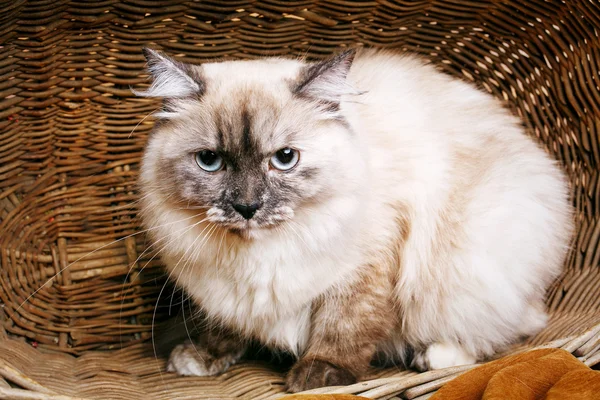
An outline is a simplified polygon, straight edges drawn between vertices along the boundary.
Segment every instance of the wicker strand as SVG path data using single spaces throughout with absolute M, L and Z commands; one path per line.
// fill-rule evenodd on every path
M 55 394 L 51 394 L 35 392 L 19 389 L 0 387 L 0 399 L 13 400 L 91 400 L 80 397 L 74 397 Z
M 0 376 L 1 376 L 8 381 L 12 382 L 24 388 L 44 394 L 52 395 L 56 394 L 55 392 L 46 388 L 24 374 L 8 365 L 1 360 L 0 361 Z

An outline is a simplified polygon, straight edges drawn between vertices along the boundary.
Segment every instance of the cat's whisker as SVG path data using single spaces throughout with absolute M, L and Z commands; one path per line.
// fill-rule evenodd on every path
M 132 268 L 151 248 L 159 243 L 164 240 L 169 238 L 169 236 L 174 236 L 177 232 L 185 231 L 176 238 L 172 238 L 167 244 L 155 252 L 159 253 L 172 243 L 177 239 L 181 237 L 195 226 L 207 220 L 207 218 L 205 218 L 190 226 L 185 226 L 173 232 L 169 232 L 168 235 L 158 239 L 150 244 L 137 258 L 132 264 L 130 268 L 128 273 L 124 279 L 124 285 L 128 278 Z M 196 218 L 200 215 L 195 215 Z M 140 272 L 144 269 L 142 268 L 139 272 Z
M 157 112 L 162 106 L 155 109 L 148 114 L 141 120 L 139 121 L 128 136 L 128 138 L 131 138 L 132 135 L 139 125 L 145 121 L 149 116 Z
M 215 264 L 217 280 L 219 277 L 220 264 L 222 260 L 220 257 L 220 253 L 222 244 L 224 239 L 228 232 L 224 229 L 222 229 L 221 237 L 217 250 L 216 260 Z
M 202 248 L 204 243 L 209 237 L 211 233 L 217 227 L 214 225 L 212 225 L 207 233 L 203 238 L 198 247 L 196 249 L 195 243 L 202 235 L 208 226 L 203 229 L 197 236 L 190 246 L 186 251 L 181 257 L 177 265 L 173 269 L 174 272 L 182 259 L 186 259 L 183 265 L 179 270 L 179 275 L 177 278 L 177 282 L 183 282 L 184 280 L 182 276 L 188 275 L 188 281 L 192 280 L 192 270 L 188 269 L 188 265 L 192 266 L 196 263 L 198 255 Z M 191 257 L 187 257 L 187 253 L 193 248 Z M 192 282 L 188 282 L 188 285 Z
M 193 265 L 196 261 L 199 253 L 202 249 L 204 243 L 209 240 L 216 228 L 216 225 L 213 225 L 211 229 L 207 234 L 205 238 L 205 242 L 201 243 L 199 247 L 196 249 L 196 253 L 194 257 L 193 256 L 194 259 L 190 265 Z M 185 313 L 183 316 L 184 325 L 188 338 L 192 343 L 194 342 L 190 334 L 185 317 Z M 197 354 L 201 359 L 202 357 L 195 346 L 194 347 L 194 348 Z M 190 280 L 191 278 L 191 271 L 192 273 L 191 269 L 189 274 Z M 185 270 L 186 266 L 184 263 L 184 268 Z M 191 295 L 190 293 L 190 297 L 191 299 Z
M 151 324 L 151 333 L 153 349 L 155 358 L 158 358 L 156 347 L 156 343 L 154 339 L 154 328 L 156 320 L 156 314 L 161 296 L 168 283 L 172 278 L 172 273 L 177 268 L 173 268 L 168 274 L 164 284 L 158 294 L 155 307 L 154 308 Z M 195 223 L 188 227 L 185 233 L 192 229 L 204 221 L 205 220 L 200 221 Z M 171 315 L 172 298 L 174 297 L 171 297 L 168 314 Z M 191 246 L 187 249 L 191 248 Z
M 176 271 L 179 264 L 183 258 L 187 259 L 186 255 L 195 244 L 196 242 L 202 235 L 209 225 L 207 225 L 196 237 L 192 243 L 184 253 L 178 262 L 173 268 L 169 274 L 167 279 L 171 279 L 171 275 Z M 186 260 L 183 267 L 179 269 L 179 275 L 176 282 L 182 282 L 182 275 L 186 269 L 186 266 L 189 260 Z M 170 300 L 169 309 L 169 314 L 171 313 L 172 301 L 174 297 L 173 295 Z M 212 225 L 210 233 L 215 227 L 215 225 Z M 198 249 L 198 253 L 199 251 L 201 249 Z M 153 322 L 154 324 L 154 317 Z M 187 332 L 187 325 L 186 330 Z M 184 323 L 185 326 L 185 320 Z M 189 332 L 188 333 L 189 336 Z
M 194 227 L 195 225 L 186 226 L 173 232 L 169 233 L 169 235 L 163 237 L 150 244 L 137 258 L 131 265 L 125 278 L 122 286 L 121 295 L 122 299 L 121 302 L 120 315 L 121 315 L 123 308 L 124 303 L 123 292 L 125 288 L 125 285 L 133 268 L 150 249 L 155 246 L 160 242 L 166 239 L 169 239 L 166 244 L 159 249 L 156 249 L 155 253 L 138 272 L 139 275 L 150 262 L 166 248 L 172 243 L 182 237 L 186 233 Z M 176 237 L 171 237 L 182 231 L 184 231 L 180 235 Z M 196 225 L 203 222 L 207 219 L 203 219 L 196 224 Z
M 193 207 L 188 207 L 176 208 L 172 208 L 172 210 L 207 210 L 213 207 L 201 206 L 195 206 Z
M 171 279 L 171 275 L 177 270 L 178 270 L 179 265 L 183 259 L 187 254 L 193 247 L 197 240 L 201 237 L 204 232 L 210 225 L 208 223 L 202 230 L 195 238 L 194 240 L 188 247 L 177 263 L 172 268 L 170 273 L 169 274 L 168 279 Z M 202 223 L 202 221 L 197 223 L 190 227 L 186 232 L 194 228 L 201 223 Z M 182 270 L 180 268 L 179 270 L 179 276 L 176 281 L 176 282 L 180 282 L 180 279 Z M 170 303 L 169 308 L 169 314 L 171 311 L 171 307 L 172 303 Z
M 184 302 L 191 299 L 191 294 L 185 294 L 183 299 L 181 303 L 182 309 L 182 316 L 185 330 L 189 340 L 193 343 L 194 342 L 191 337 L 189 329 L 187 325 L 187 320 L 185 316 Z M 178 276 L 177 281 L 182 282 L 182 275 L 184 275 L 188 264 L 189 259 L 187 259 L 180 271 L 179 278 Z M 217 228 L 213 225 L 205 237 L 205 239 Z M 172 300 L 175 296 L 171 296 L 171 299 L 169 309 L 170 310 L 172 306 Z M 199 248 L 196 250 L 196 254 L 202 249 L 202 243 Z M 194 347 L 198 356 L 202 358 L 201 354 L 196 350 L 196 347 Z M 194 257 L 194 261 L 192 261 L 190 265 L 193 265 L 197 257 Z M 197 236 L 196 240 L 201 236 L 202 232 Z M 190 247 L 194 246 L 195 240 Z M 188 258 L 184 256 L 187 254 L 187 250 L 183 257 Z M 170 274 L 169 277 L 170 280 Z
M 152 317 L 151 326 L 151 334 L 153 351 L 155 359 L 159 360 L 158 359 L 158 354 L 156 346 L 155 337 L 155 324 L 156 314 L 158 309 L 158 305 L 163 292 L 169 282 L 169 278 L 168 276 L 161 288 L 157 296 L 156 304 L 154 308 Z M 162 377 L 162 373 L 161 371 L 161 375 Z
M 203 357 L 197 349 L 197 348 L 194 344 L 195 341 L 192 339 L 190 330 L 189 330 L 186 319 L 185 310 L 183 303 L 182 302 L 181 311 L 182 317 L 185 331 L 188 339 L 194 345 L 194 349 L 198 357 L 203 361 L 205 361 Z
M 83 260 L 99 251 L 122 241 L 131 237 L 151 231 L 155 230 L 160 229 L 171 224 L 182 222 L 196 217 L 196 215 L 195 215 L 176 221 L 163 224 L 159 226 L 155 226 L 125 236 L 112 242 L 105 244 L 82 256 L 71 262 L 46 280 L 46 282 L 44 283 L 28 296 L 9 316 L 12 318 L 14 314 L 20 311 L 24 304 L 25 304 L 34 296 L 41 290 L 47 286 L 51 282 L 70 267 L 78 262 Z
M 124 286 L 128 277 L 131 272 L 132 268 L 141 258 L 144 254 L 154 246 L 158 244 L 159 242 L 168 238 L 168 242 L 158 249 L 156 249 L 154 254 L 138 272 L 141 273 L 145 268 L 148 265 L 166 248 L 175 241 L 179 239 L 196 225 L 205 221 L 205 219 L 190 226 L 186 226 L 164 237 L 159 239 L 150 245 L 136 260 L 132 265 L 129 270 L 124 282 Z M 181 234 L 176 237 L 172 237 L 177 233 L 183 231 Z

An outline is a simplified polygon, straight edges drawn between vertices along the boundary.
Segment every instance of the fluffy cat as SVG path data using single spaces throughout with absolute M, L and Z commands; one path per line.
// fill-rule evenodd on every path
M 191 296 L 207 317 L 207 325 L 194 341 L 178 345 L 171 354 L 168 369 L 184 375 L 218 375 L 240 358 L 249 339 L 295 354 L 299 358 L 287 376 L 287 389 L 294 392 L 321 386 L 351 384 L 361 377 L 375 356 L 424 370 L 476 362 L 545 327 L 544 292 L 560 273 L 574 228 L 567 181 L 558 165 L 525 133 L 520 122 L 495 99 L 464 82 L 443 74 L 415 57 L 377 50 L 349 50 L 318 63 L 276 58 L 188 65 L 146 48 L 145 53 L 154 83 L 138 95 L 164 98 L 164 108 L 155 115 L 160 119 L 148 142 L 141 169 L 142 217 L 173 279 Z

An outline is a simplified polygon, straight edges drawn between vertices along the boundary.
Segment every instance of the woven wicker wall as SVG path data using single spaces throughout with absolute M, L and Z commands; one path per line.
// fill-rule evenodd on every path
M 162 286 L 162 271 L 142 235 L 127 236 L 139 231 L 135 205 L 138 162 L 153 121 L 149 114 L 158 106 L 155 102 L 135 98 L 128 88 L 147 83 L 141 46 L 159 47 L 182 61 L 201 62 L 208 59 L 308 54 L 309 58 L 321 58 L 344 46 L 357 44 L 410 50 L 423 54 L 451 74 L 473 82 L 512 105 L 530 130 L 565 167 L 573 181 L 573 199 L 578 211 L 579 231 L 563 278 L 548 295 L 554 323 L 535 342 L 558 338 L 600 322 L 599 175 L 600 94 L 598 69 L 600 65 L 600 7 L 590 1 L 384 1 L 194 1 L 106 0 L 100 1 L 10 0 L 0 2 L 0 298 L 5 310 L 4 330 L 48 347 L 75 353 L 130 345 L 149 338 L 157 296 Z

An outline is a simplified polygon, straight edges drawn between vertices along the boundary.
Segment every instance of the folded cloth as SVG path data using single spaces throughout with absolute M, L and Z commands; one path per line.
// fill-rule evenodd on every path
M 561 399 L 577 400 L 600 399 L 600 371 L 586 370 L 585 371 L 577 370 L 566 373 L 547 393 L 545 399 L 546 400 L 563 400 Z
M 502 358 L 482 365 L 459 376 L 445 385 L 432 396 L 429 400 L 499 400 L 503 399 L 522 400 L 600 400 L 600 371 L 592 370 L 568 352 L 560 349 L 539 349 Z M 306 395 L 298 394 L 283 397 L 282 400 L 357 400 L 366 398 L 343 394 Z
M 578 360 L 568 352 L 560 349 L 540 349 L 506 357 L 483 365 L 461 375 L 445 385 L 432 396 L 430 400 L 498 400 L 502 399 L 521 400 L 548 399 L 555 400 L 562 399 L 593 400 L 600 400 L 600 371 L 594 371 Z

